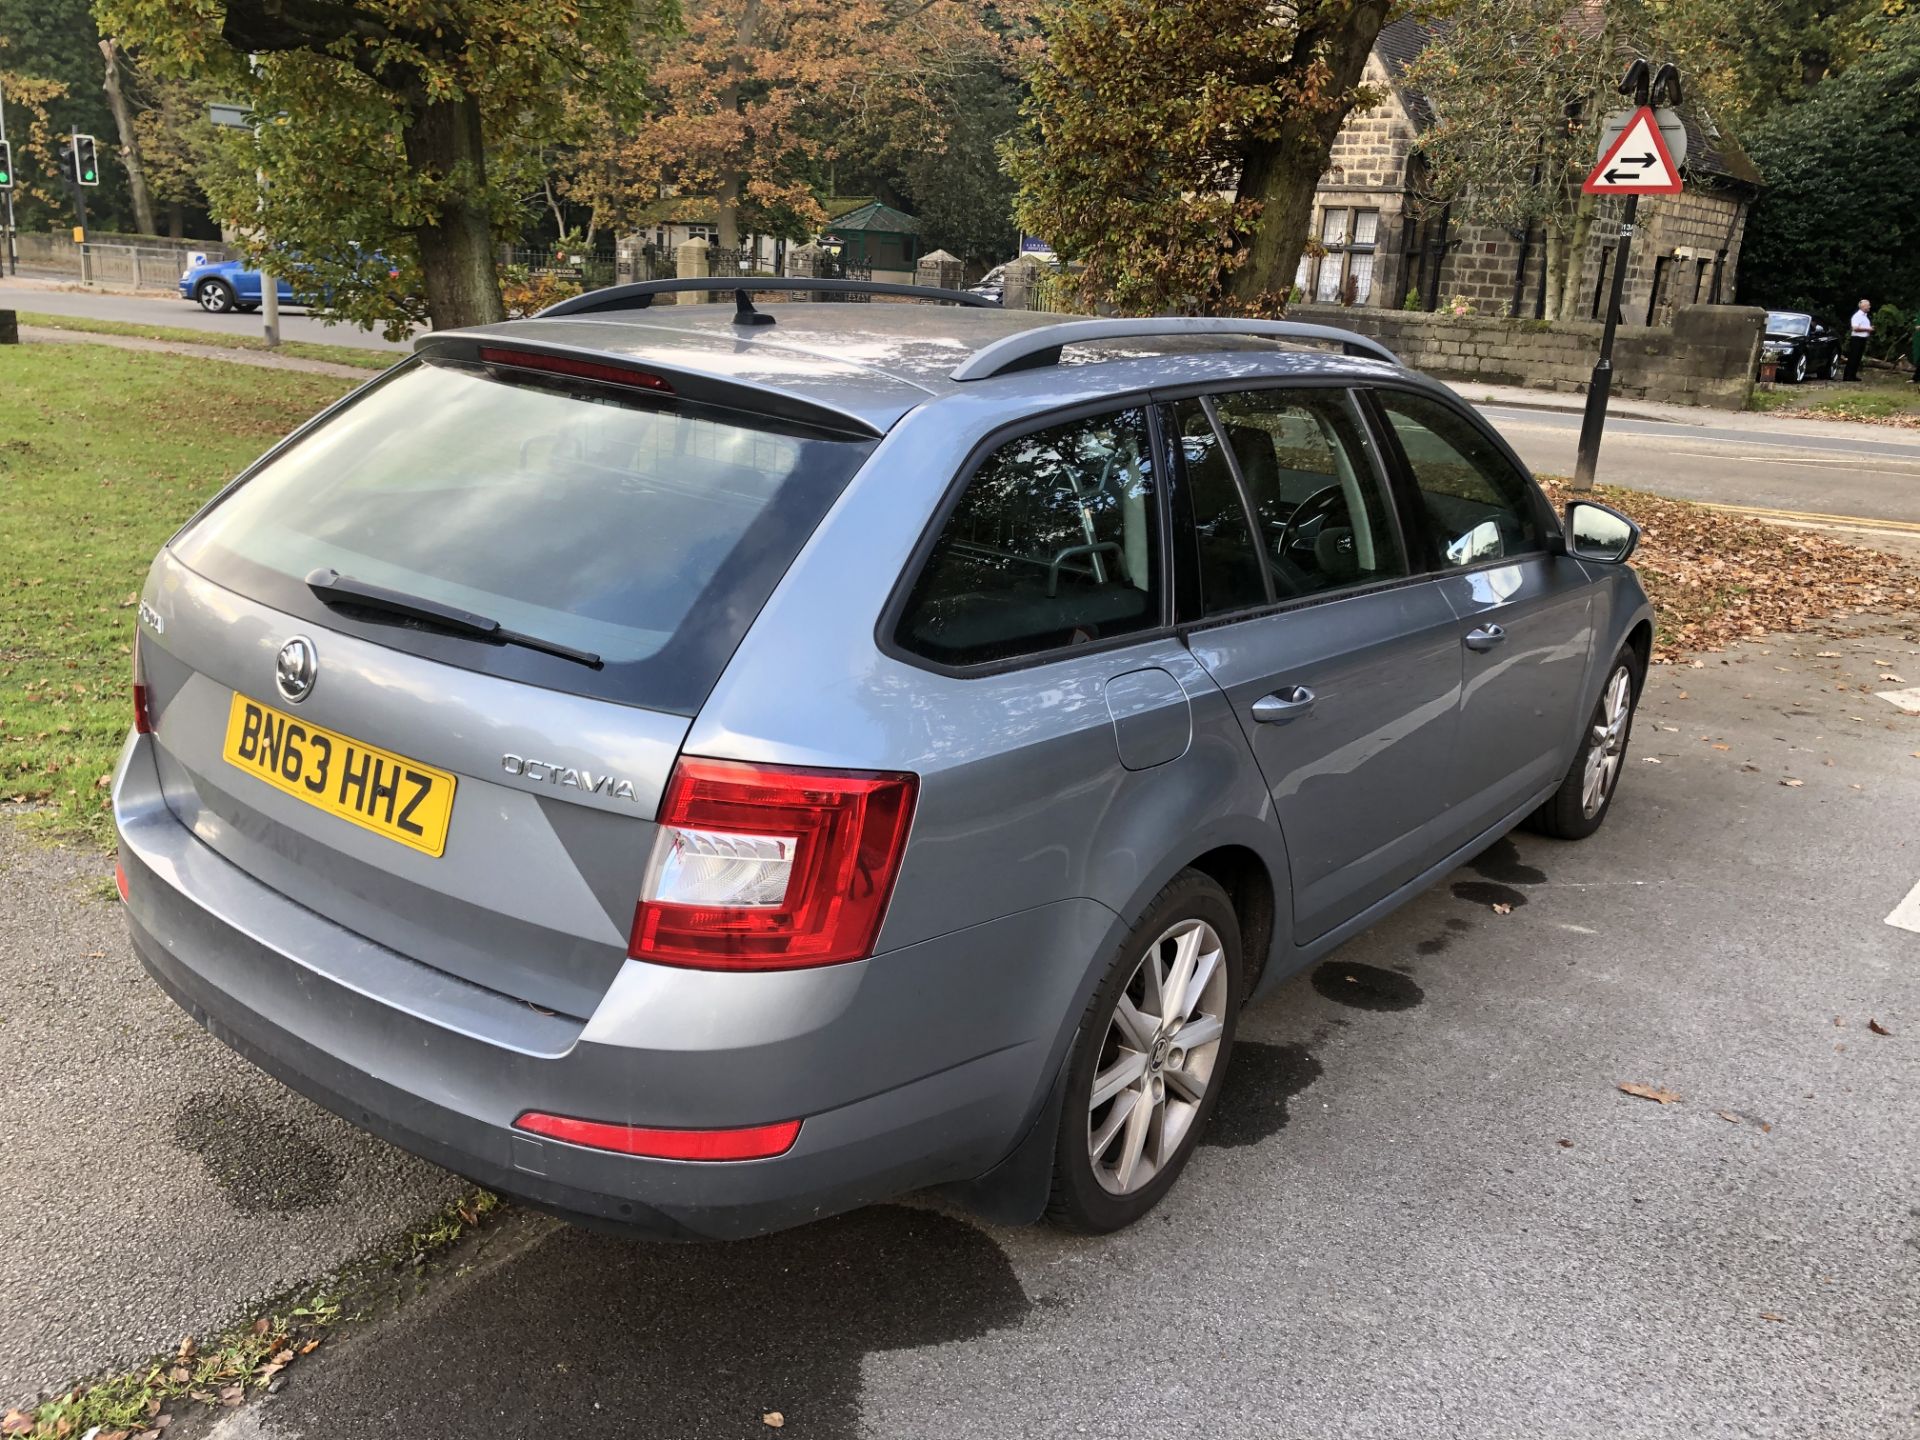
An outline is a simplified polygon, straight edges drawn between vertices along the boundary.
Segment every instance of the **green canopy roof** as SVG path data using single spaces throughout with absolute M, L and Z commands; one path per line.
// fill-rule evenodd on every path
M 919 235 L 922 231 L 921 223 L 914 217 L 877 200 L 843 214 L 829 218 L 827 229 L 837 232 L 868 232 L 907 235 Z

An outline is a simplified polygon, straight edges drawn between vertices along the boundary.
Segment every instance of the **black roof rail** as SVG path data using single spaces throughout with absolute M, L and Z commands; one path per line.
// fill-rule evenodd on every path
M 736 314 L 752 310 L 743 300 L 748 293 L 783 292 L 849 295 L 876 295 L 936 301 L 981 308 L 1000 308 L 998 302 L 970 292 L 890 282 L 850 280 L 821 277 L 712 277 L 646 281 L 588 291 L 548 307 L 532 318 L 557 318 L 613 311 L 650 308 L 656 296 L 703 291 L 720 293 L 733 292 L 736 298 Z
M 1350 330 L 1300 322 L 1203 316 L 1191 317 L 1096 318 L 1072 320 L 1020 332 L 985 345 L 952 371 L 949 378 L 957 382 L 979 380 L 1016 371 L 1057 365 L 1066 345 L 1150 337 L 1237 336 L 1275 340 L 1306 340 L 1340 344 L 1344 353 L 1401 364 L 1400 358 L 1378 341 Z

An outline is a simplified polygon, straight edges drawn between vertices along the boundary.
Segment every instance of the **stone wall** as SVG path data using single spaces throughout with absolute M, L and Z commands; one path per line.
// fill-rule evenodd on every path
M 1497 384 L 1527 386 L 1576 393 L 1584 391 L 1599 351 L 1600 322 L 1552 322 L 1350 307 L 1296 305 L 1287 312 L 1290 319 L 1339 326 L 1379 339 L 1409 366 L 1454 382 Z M 1621 397 L 1701 405 L 1732 410 L 1744 409 L 1751 393 L 1765 311 L 1746 307 L 1696 305 L 1676 308 L 1671 327 L 1620 326 L 1615 341 L 1613 392 Z

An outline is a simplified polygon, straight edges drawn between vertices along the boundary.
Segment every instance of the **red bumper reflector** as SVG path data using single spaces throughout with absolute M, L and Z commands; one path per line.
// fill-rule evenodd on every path
M 653 1158 L 699 1161 L 728 1161 L 770 1158 L 784 1153 L 794 1145 L 802 1123 L 798 1120 L 736 1129 L 709 1130 L 651 1128 L 570 1118 L 531 1111 L 522 1114 L 514 1124 L 519 1129 L 590 1148 Z
M 672 393 L 672 385 L 659 375 L 565 356 L 496 347 L 481 347 L 478 354 L 482 362 L 555 373 L 629 387 Z
M 116 862 L 114 872 L 116 885 L 120 899 L 126 904 L 129 900 L 129 884 L 124 867 L 120 862 Z

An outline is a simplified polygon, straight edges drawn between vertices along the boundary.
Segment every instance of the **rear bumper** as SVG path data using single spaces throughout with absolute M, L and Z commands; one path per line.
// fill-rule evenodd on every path
M 280 1080 L 357 1125 L 439 1165 L 549 1210 L 666 1239 L 732 1238 L 782 1228 L 925 1186 L 970 1178 L 995 1166 L 1025 1135 L 1053 1076 L 1084 979 L 1115 918 L 1094 901 L 1064 901 L 855 964 L 785 974 L 727 975 L 631 964 L 587 1022 L 549 1015 L 419 964 L 291 902 L 220 857 L 177 820 L 160 796 L 147 740 L 131 737 L 114 788 L 133 942 L 143 964 L 170 996 L 218 1038 Z M 803 1119 L 795 1146 L 779 1158 L 744 1162 L 675 1162 L 610 1154 L 514 1131 L 512 1121 L 527 1109 L 655 1127 L 727 1127 Z

